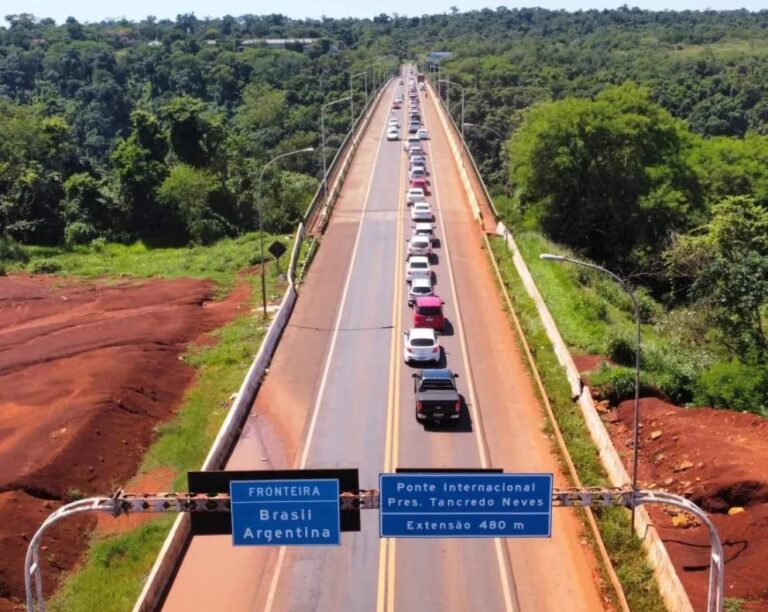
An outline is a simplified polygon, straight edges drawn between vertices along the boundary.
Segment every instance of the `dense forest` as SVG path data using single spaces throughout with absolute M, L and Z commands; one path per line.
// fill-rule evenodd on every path
M 275 155 L 319 144 L 320 104 L 350 94 L 349 75 L 366 71 L 353 82 L 357 114 L 374 84 L 382 81 L 383 57 L 374 41 L 359 50 L 348 47 L 343 28 L 293 23 L 279 15 L 200 21 L 192 15 L 180 15 L 177 20 L 83 24 L 70 17 L 63 25 L 24 14 L 6 16 L 7 26 L 0 33 L 0 221 L 6 252 L 12 240 L 24 243 L 77 245 L 97 239 L 124 241 L 140 239 L 154 243 L 204 243 L 252 229 L 257 225 L 255 182 L 263 165 Z M 323 176 L 319 153 L 284 160 L 280 171 L 265 178 L 265 229 L 275 232 L 292 230 Z M 350 126 L 350 104 L 329 107 L 326 120 L 329 160 Z M 268 48 L 263 41 L 273 37 L 315 39 L 311 44 L 289 43 L 282 49 Z
M 0 258 L 24 257 L 23 243 L 74 247 L 100 240 L 157 244 L 208 243 L 257 228 L 256 179 L 262 166 L 275 155 L 310 146 L 319 148 L 320 105 L 349 94 L 351 79 L 357 113 L 382 72 L 380 60 L 412 60 L 423 66 L 428 51 L 450 51 L 439 63 L 439 76 L 456 84 L 440 88 L 457 123 L 464 111 L 468 144 L 492 190 L 504 203 L 504 219 L 517 228 L 536 228 L 550 238 L 627 276 L 649 297 L 643 312 L 649 324 L 659 303 L 686 331 L 683 346 L 704 345 L 682 368 L 667 368 L 673 381 L 665 390 L 679 402 L 691 401 L 697 389 L 727 387 L 733 399 L 696 395 L 703 401 L 757 411 L 768 411 L 768 334 L 768 11 L 652 12 L 626 8 L 577 12 L 501 8 L 417 17 L 382 14 L 373 19 L 294 20 L 278 15 L 202 19 L 180 14 L 175 20 L 111 21 L 85 25 L 72 18 L 60 25 L 27 14 L 7 16 L 0 44 Z M 292 229 L 323 175 L 318 153 L 288 158 L 264 180 L 264 228 L 277 232 Z M 350 109 L 342 103 L 327 110 L 329 159 L 350 126 Z M 273 48 L 264 43 L 269 38 L 313 40 Z

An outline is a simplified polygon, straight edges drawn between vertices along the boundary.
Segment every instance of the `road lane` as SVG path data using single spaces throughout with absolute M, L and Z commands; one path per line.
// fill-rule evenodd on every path
M 389 105 L 395 86 L 391 84 L 361 141 L 322 243 L 300 292 L 296 306 L 239 440 L 227 465 L 227 469 L 278 469 L 294 467 L 299 463 L 302 438 L 306 436 L 311 409 L 318 395 L 325 358 L 329 349 L 360 223 L 366 190 L 381 146 L 382 129 L 389 115 Z M 205 604 L 232 611 L 263 609 L 268 597 L 280 548 L 233 548 L 229 536 L 207 536 L 193 538 L 162 609 L 169 611 L 194 610 Z M 358 324 L 353 321 L 344 334 L 362 334 L 351 329 Z M 344 534 L 344 547 L 350 544 L 352 535 Z M 398 143 L 389 143 L 389 150 L 399 150 Z
M 387 142 L 382 127 L 380 147 L 365 198 L 359 237 L 359 248 L 355 251 L 346 290 L 342 297 L 337 325 L 338 333 L 329 350 L 326 372 L 319 389 L 313 420 L 304 450 L 300 467 L 359 467 L 360 483 L 375 483 L 383 468 L 387 405 L 388 376 L 393 329 L 392 312 L 394 269 L 392 263 L 399 254 L 396 231 L 400 205 L 395 186 L 402 183 L 402 150 L 399 142 Z M 299 611 L 322 609 L 372 609 L 375 605 L 379 546 L 376 515 L 363 512 L 361 533 L 342 535 L 342 548 L 285 549 L 285 561 L 273 581 L 274 597 L 269 599 L 267 609 Z
M 544 432 L 546 417 L 536 395 L 535 389 L 503 307 L 485 251 L 480 228 L 474 220 L 445 134 L 442 130 L 431 97 L 423 97 L 426 123 L 430 129 L 430 147 L 434 173 L 439 182 L 440 210 L 445 226 L 443 238 L 449 243 L 455 275 L 455 287 L 464 325 L 470 372 L 461 374 L 472 377 L 476 384 L 479 421 L 472 424 L 480 429 L 487 445 L 490 464 L 510 472 L 552 472 L 556 487 L 568 486 L 568 482 L 560 469 L 551 444 Z M 505 539 L 521 610 L 556 610 L 565 608 L 579 610 L 598 610 L 603 608 L 596 582 L 596 564 L 593 553 L 583 538 L 583 529 L 573 510 L 553 509 L 553 538 L 527 540 Z
M 430 193 L 428 197 L 435 211 L 436 235 L 441 246 L 435 249 L 432 266 L 436 277 L 435 291 L 445 301 L 444 310 L 449 324 L 439 338 L 445 354 L 442 364 L 459 374 L 457 386 L 465 401 L 459 426 L 426 427 L 415 420 L 411 374 L 419 368 L 402 364 L 399 439 L 399 452 L 394 466 L 413 468 L 425 467 L 468 468 L 489 467 L 481 431 L 477 427 L 474 383 L 468 365 L 467 345 L 463 333 L 460 307 L 454 284 L 455 271 L 451 263 L 451 242 L 446 234 L 443 208 L 444 190 L 442 170 L 429 140 L 423 143 L 427 155 L 427 168 L 430 173 Z M 515 589 L 499 544 L 493 540 L 419 540 L 403 539 L 392 542 L 390 554 L 394 556 L 387 589 L 394 591 L 394 609 L 445 610 L 465 610 L 471 608 L 490 610 L 515 610 Z M 404 286 L 401 295 L 404 326 L 408 328 L 412 312 L 407 306 L 406 290 Z M 421 110 L 427 128 L 433 127 Z M 410 219 L 405 224 L 410 232 Z

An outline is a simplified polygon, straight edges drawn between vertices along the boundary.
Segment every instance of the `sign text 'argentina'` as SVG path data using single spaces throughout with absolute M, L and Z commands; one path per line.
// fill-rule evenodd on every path
M 254 546 L 303 545 L 340 545 L 339 493 L 339 481 L 334 479 L 310 479 L 302 480 L 231 481 L 230 486 L 233 544 L 237 546 L 250 545 Z

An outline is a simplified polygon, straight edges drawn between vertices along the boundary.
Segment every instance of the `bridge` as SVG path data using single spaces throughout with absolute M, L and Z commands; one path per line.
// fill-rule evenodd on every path
M 440 338 L 443 364 L 460 374 L 457 385 L 464 400 L 458 424 L 435 427 L 422 425 L 414 418 L 412 368 L 403 362 L 403 331 L 411 327 L 405 278 L 406 243 L 412 223 L 404 195 L 408 187 L 408 159 L 402 142 L 385 139 L 389 118 L 398 117 L 403 137 L 407 132 L 407 109 L 391 110 L 396 93 L 407 95 L 407 76 L 403 86 L 393 81 L 386 88 L 356 152 L 322 242 L 304 282 L 294 310 L 227 468 L 232 470 L 359 467 L 361 486 L 376 486 L 379 473 L 402 467 L 445 468 L 499 468 L 513 472 L 553 472 L 556 486 L 567 486 L 544 428 L 546 419 L 497 289 L 480 228 L 474 217 L 433 98 L 420 92 L 422 118 L 430 138 L 424 142 L 436 239 L 432 267 L 436 279 L 435 290 L 445 302 L 446 328 Z M 186 552 L 162 608 L 169 611 L 214 607 L 229 610 L 541 610 L 550 609 L 595 610 L 603 607 L 596 583 L 597 564 L 574 512 L 555 512 L 551 539 L 513 540 L 379 540 L 377 513 L 362 513 L 362 531 L 342 534 L 341 547 L 269 548 L 233 548 L 230 536 L 195 537 Z

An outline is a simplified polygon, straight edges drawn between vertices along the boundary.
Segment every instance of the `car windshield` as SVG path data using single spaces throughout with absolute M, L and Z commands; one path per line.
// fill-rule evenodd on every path
M 423 315 L 429 316 L 433 316 L 441 314 L 441 308 L 436 306 L 422 306 L 417 309 L 418 314 Z
M 427 295 L 431 293 L 431 288 L 426 286 L 414 286 L 411 291 L 412 294 L 422 294 Z
M 428 266 L 427 262 L 415 261 L 411 261 L 410 263 L 410 267 L 414 269 L 426 269 L 429 267 Z
M 415 347 L 431 347 L 435 344 L 433 340 L 428 338 L 418 338 L 411 340 L 411 345 Z

